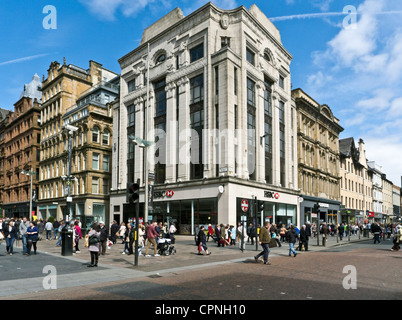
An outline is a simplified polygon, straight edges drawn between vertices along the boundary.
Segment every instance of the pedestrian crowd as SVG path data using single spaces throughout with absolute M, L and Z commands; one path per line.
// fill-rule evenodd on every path
M 226 224 L 218 224 L 213 227 L 210 223 L 207 227 L 201 226 L 196 233 L 196 242 L 199 255 L 211 255 L 207 243 L 211 238 L 220 247 L 238 246 L 244 250 L 246 244 L 260 244 L 263 250 L 255 258 L 256 262 L 263 256 L 264 264 L 271 265 L 268 259 L 271 245 L 281 247 L 286 242 L 289 246 L 289 256 L 297 257 L 297 251 L 308 251 L 310 238 L 316 238 L 318 233 L 322 239 L 322 246 L 326 245 L 327 238 L 337 236 L 341 240 L 349 235 L 355 235 L 359 232 L 365 232 L 373 235 L 374 244 L 386 240 L 394 242 L 391 251 L 399 251 L 402 238 L 402 224 L 384 224 L 376 222 L 357 224 L 344 224 L 322 223 L 318 226 L 307 221 L 300 229 L 296 225 L 272 224 L 267 221 L 263 227 L 256 226 L 251 222 L 247 227 L 239 222 L 237 226 Z M 103 221 L 95 222 L 86 236 L 84 238 L 81 230 L 82 226 L 80 221 L 75 219 L 68 222 L 73 233 L 73 254 L 80 253 L 80 240 L 85 238 L 85 246 L 90 251 L 91 262 L 87 267 L 97 267 L 99 256 L 106 254 L 108 248 L 120 241 L 124 245 L 122 254 L 129 255 L 134 254 L 135 229 L 135 221 L 119 224 L 114 220 L 108 229 Z M 23 255 L 29 256 L 37 253 L 37 244 L 39 240 L 57 240 L 56 245 L 60 247 L 62 239 L 61 232 L 67 223 L 63 220 L 58 221 L 51 218 L 47 220 L 38 219 L 34 221 L 30 221 L 25 217 L 0 219 L 0 241 L 5 239 L 7 255 L 13 256 L 15 241 L 22 241 Z M 151 257 L 148 250 L 153 249 L 153 257 L 160 257 L 160 239 L 168 239 L 174 245 L 176 228 L 172 222 L 169 226 L 165 223 L 154 221 L 148 224 L 139 223 L 138 232 L 138 253 L 147 257 Z

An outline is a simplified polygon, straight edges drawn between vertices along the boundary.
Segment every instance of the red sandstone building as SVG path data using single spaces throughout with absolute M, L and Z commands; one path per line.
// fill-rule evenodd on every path
M 11 112 L 5 125 L 4 132 L 4 139 L 0 150 L 4 150 L 0 170 L 3 169 L 3 175 L 4 187 L 0 192 L 2 192 L 1 196 L 3 213 L 7 217 L 21 217 L 25 216 L 30 217 L 29 209 L 30 205 L 30 186 L 31 176 L 22 173 L 23 171 L 36 172 L 33 176 L 32 195 L 33 199 L 32 206 L 33 216 L 37 212 L 36 205 L 39 171 L 40 124 L 41 118 L 40 114 L 41 98 L 41 82 L 39 76 L 35 75 L 32 79 L 31 83 L 25 85 L 19 101 L 14 104 L 14 112 Z

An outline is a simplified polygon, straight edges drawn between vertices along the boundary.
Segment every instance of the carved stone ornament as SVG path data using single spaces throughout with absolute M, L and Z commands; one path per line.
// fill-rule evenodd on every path
M 222 14 L 220 22 L 222 28 L 226 30 L 229 26 L 230 22 L 230 18 L 228 14 L 224 13 L 225 14 Z

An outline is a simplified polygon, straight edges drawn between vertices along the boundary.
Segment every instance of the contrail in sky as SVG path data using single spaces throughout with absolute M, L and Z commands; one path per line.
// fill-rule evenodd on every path
M 0 66 L 16 63 L 27 61 L 42 57 L 49 55 L 49 53 L 45 53 L 47 54 L 41 54 L 30 56 L 25 57 L 16 59 L 3 62 L 0 62 Z
M 338 12 L 326 12 L 322 13 L 315 13 L 301 14 L 285 16 L 268 18 L 273 22 L 278 21 L 282 21 L 298 19 L 322 18 L 325 17 L 348 15 L 350 13 Z M 386 11 L 382 12 L 373 13 L 371 14 L 380 15 L 401 14 L 402 14 L 402 11 Z M 357 14 L 359 14 L 358 11 Z

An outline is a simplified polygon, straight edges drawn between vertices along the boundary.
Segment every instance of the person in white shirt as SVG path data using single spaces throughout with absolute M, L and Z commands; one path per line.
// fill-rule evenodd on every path
M 52 239 L 52 235 L 53 225 L 50 221 L 48 221 L 45 226 L 46 234 L 46 240 L 50 240 Z

